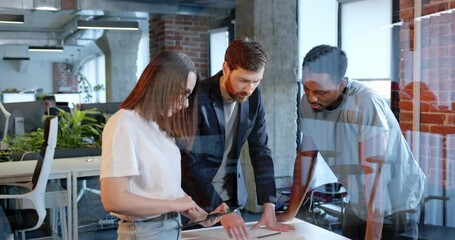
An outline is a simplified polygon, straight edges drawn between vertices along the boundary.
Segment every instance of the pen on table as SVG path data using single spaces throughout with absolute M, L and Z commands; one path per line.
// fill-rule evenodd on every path
M 258 239 L 268 237 L 278 235 L 282 233 L 280 232 L 276 232 L 274 233 L 268 234 L 259 236 L 257 237 Z

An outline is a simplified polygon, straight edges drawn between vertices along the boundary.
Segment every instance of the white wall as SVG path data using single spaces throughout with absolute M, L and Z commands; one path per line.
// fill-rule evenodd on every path
M 299 45 L 299 59 L 298 77 L 301 78 L 301 66 L 303 62 L 303 58 L 310 49 L 321 44 L 326 44 L 334 46 L 337 46 L 337 26 L 338 22 L 337 17 L 338 5 L 336 0 L 319 0 L 315 1 L 299 0 L 298 5 L 298 23 Z
M 209 32 L 210 36 L 210 76 L 212 76 L 221 70 L 224 60 L 224 55 L 227 48 L 229 44 L 229 34 L 227 30 L 227 28 L 219 28 L 221 29 L 216 29 Z
M 20 91 L 25 90 L 36 89 L 40 88 L 43 89 L 43 93 L 47 93 L 52 92 L 52 62 L 36 62 L 32 60 L 24 61 L 21 68 L 19 61 L 8 61 L 0 60 L 0 92 L 8 88 L 15 88 Z
M 392 52 L 391 48 L 392 38 L 391 26 L 392 20 L 392 1 L 388 0 L 370 0 L 366 1 L 356 1 L 342 4 L 342 48 L 346 53 L 348 57 L 348 67 L 346 77 L 357 79 L 391 79 L 391 56 Z

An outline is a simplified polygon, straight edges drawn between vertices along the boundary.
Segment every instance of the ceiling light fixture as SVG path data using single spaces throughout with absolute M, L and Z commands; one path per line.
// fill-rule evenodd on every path
M 77 20 L 76 25 L 78 29 L 97 29 L 118 30 L 137 30 L 139 29 L 138 22 L 134 21 L 109 21 L 101 20 L 97 21 L 93 20 Z
M 51 11 L 55 11 L 59 10 L 59 5 L 60 1 L 58 0 L 34 0 L 34 9 L 37 10 Z
M 3 60 L 6 61 L 27 61 L 31 59 L 28 57 L 3 57 Z
M 8 14 L 0 14 L 0 23 L 8 23 L 19 24 L 23 24 L 24 22 L 24 15 Z
M 29 51 L 44 52 L 63 52 L 63 46 L 29 46 L 28 49 Z

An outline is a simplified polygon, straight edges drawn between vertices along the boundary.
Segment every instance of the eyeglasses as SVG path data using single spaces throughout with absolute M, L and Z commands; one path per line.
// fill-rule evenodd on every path
M 181 95 L 181 99 L 180 99 L 183 104 L 186 100 L 188 100 L 189 103 L 192 99 L 194 94 L 193 94 L 191 90 L 187 89 L 186 90 L 185 88 L 184 93 L 185 94 Z

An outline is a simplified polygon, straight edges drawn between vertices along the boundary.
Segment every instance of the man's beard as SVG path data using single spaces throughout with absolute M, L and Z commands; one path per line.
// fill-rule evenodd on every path
M 250 94 L 247 93 L 243 91 L 239 92 L 235 92 L 235 91 L 231 83 L 231 79 L 229 74 L 226 79 L 225 87 L 227 92 L 231 98 L 235 100 L 237 102 L 241 103 L 247 100 L 250 95 Z

